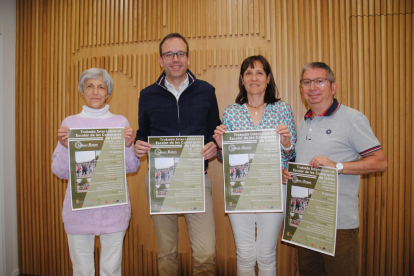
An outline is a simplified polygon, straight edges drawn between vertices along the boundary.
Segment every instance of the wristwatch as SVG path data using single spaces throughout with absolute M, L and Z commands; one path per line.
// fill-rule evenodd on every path
M 344 166 L 343 167 L 343 163 L 339 162 L 337 164 L 336 162 L 336 167 L 338 170 L 338 174 L 341 174 L 343 170 Z

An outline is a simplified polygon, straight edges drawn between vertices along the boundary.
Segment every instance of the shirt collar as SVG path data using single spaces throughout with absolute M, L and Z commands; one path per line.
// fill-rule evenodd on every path
M 175 88 L 175 87 L 168 82 L 167 78 L 164 79 L 166 88 L 171 92 L 176 92 L 179 94 L 187 88 L 189 84 L 189 79 L 188 74 L 187 74 L 185 79 L 180 86 L 179 85 L 178 92 Z
M 334 98 L 332 105 L 323 113 L 317 116 L 331 116 L 339 109 L 341 105 L 337 100 L 338 99 Z M 304 117 L 305 121 L 307 119 L 311 119 L 312 117 L 312 111 L 310 108 L 305 115 Z
M 165 70 L 160 76 L 156 82 L 156 84 L 157 84 L 162 87 L 168 90 L 165 84 L 164 80 L 166 79 L 166 75 Z M 192 85 L 197 79 L 193 73 L 188 69 L 187 70 L 187 76 L 189 81 L 188 86 Z

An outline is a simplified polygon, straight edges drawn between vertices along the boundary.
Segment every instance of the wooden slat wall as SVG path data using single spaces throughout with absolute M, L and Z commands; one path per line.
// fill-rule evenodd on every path
M 114 92 L 109 101 L 112 113 L 126 115 L 133 128 L 137 128 L 137 106 L 140 90 L 155 81 L 161 71 L 158 61 L 158 45 L 163 36 L 171 32 L 180 32 L 189 40 L 191 61 L 190 68 L 197 76 L 215 85 L 221 113 L 236 97 L 239 66 L 245 57 L 260 53 L 269 59 L 283 100 L 291 104 L 298 124 L 306 109 L 301 99 L 298 85 L 302 66 L 309 61 L 325 61 L 334 69 L 340 88 L 336 97 L 343 103 L 360 110 L 366 114 L 388 157 L 390 166 L 387 172 L 363 177 L 360 194 L 361 275 L 414 275 L 413 259 L 414 255 L 413 183 L 413 112 L 413 4 L 411 0 L 388 1 L 384 0 L 181 0 L 69 0 L 65 1 L 17 0 L 16 114 L 17 183 L 20 273 L 39 275 L 71 275 L 72 271 L 61 215 L 61 211 L 66 184 L 53 175 L 50 169 L 52 154 L 57 142 L 56 132 L 63 118 L 80 112 L 83 101 L 77 90 L 77 80 L 82 71 L 93 66 L 107 69 L 114 78 Z M 123 275 L 156 275 L 156 240 L 145 194 L 144 181 L 148 163 L 143 159 L 139 172 L 128 176 L 132 208 L 131 222 L 125 238 L 123 257 Z M 230 223 L 224 214 L 221 163 L 212 161 L 209 170 L 213 185 L 217 241 L 217 275 L 236 275 L 236 253 Z M 184 218 L 180 217 L 179 247 L 181 275 L 192 275 L 191 248 Z M 298 275 L 295 249 L 291 245 L 279 244 L 277 262 L 279 275 Z M 98 266 L 100 244 L 97 238 L 96 262 Z
M 353 97 L 350 104 L 365 113 L 370 120 L 374 131 L 377 135 L 388 153 L 389 169 L 386 175 L 377 174 L 372 177 L 364 177 L 363 186 L 360 195 L 361 203 L 364 207 L 361 213 L 361 223 L 362 249 L 363 254 L 361 260 L 363 265 L 362 275 L 412 275 L 413 251 L 413 208 L 412 204 L 413 162 L 412 158 L 413 148 L 412 136 L 413 132 L 413 42 L 414 38 L 413 27 L 414 14 L 394 14 L 392 15 L 360 16 L 351 16 L 351 32 L 356 34 L 351 39 L 351 90 L 361 92 Z

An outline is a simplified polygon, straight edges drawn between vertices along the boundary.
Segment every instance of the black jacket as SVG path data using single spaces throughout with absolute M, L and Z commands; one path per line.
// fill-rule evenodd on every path
M 204 140 L 205 144 L 214 140 L 212 136 L 216 127 L 221 124 L 215 92 L 215 88 L 207 82 L 197 79 L 188 69 L 189 85 L 181 94 L 178 101 L 174 95 L 167 89 L 164 83 L 165 79 L 165 72 L 162 73 L 157 82 L 143 89 L 140 94 L 138 116 L 139 128 L 137 131 L 136 140 L 148 141 L 148 136 L 177 136 L 204 135 Z

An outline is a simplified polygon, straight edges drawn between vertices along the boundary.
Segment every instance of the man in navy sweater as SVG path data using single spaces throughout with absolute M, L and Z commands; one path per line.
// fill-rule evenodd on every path
M 188 44 L 184 37 L 177 33 L 172 33 L 163 38 L 159 46 L 160 55 L 159 62 L 164 71 L 156 82 L 141 91 L 139 103 L 139 128 L 136 136 L 135 153 L 137 157 L 144 157 L 152 146 L 148 143 L 148 136 L 179 136 L 204 135 L 205 145 L 201 152 L 207 169 L 209 159 L 214 157 L 217 152 L 217 148 L 212 137 L 215 127 L 221 124 L 219 116 L 217 101 L 214 87 L 205 81 L 199 80 L 187 69 L 190 60 Z M 215 265 L 215 228 L 211 190 L 211 182 L 207 174 L 205 174 L 205 213 L 185 214 L 192 246 L 194 261 L 193 275 L 214 275 Z M 178 238 L 178 226 L 177 215 L 153 215 L 158 245 L 158 270 L 160 276 L 169 275 L 178 275 L 178 260 L 177 256 Z M 146 185 L 149 186 L 149 176 L 147 175 Z

